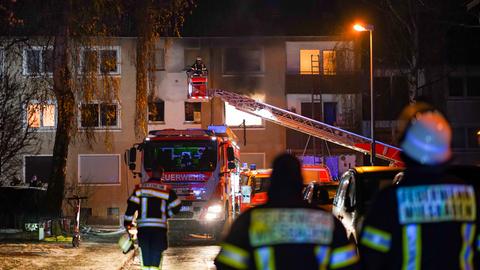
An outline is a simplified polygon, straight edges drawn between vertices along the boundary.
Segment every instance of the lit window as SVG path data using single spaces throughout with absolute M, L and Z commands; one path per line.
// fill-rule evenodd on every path
M 47 49 L 39 47 L 35 47 L 30 49 L 25 49 L 23 55 L 24 59 L 23 64 L 23 71 L 24 75 L 32 75 L 45 74 L 45 73 L 49 74 L 53 73 L 53 49 Z
M 55 127 L 56 122 L 55 113 L 55 104 L 45 104 L 33 103 L 28 105 L 27 112 L 27 118 L 28 126 L 34 128 L 50 128 Z
M 118 105 L 113 103 L 90 103 L 88 104 L 82 104 L 80 109 L 81 111 L 81 116 L 80 123 L 81 127 L 118 127 Z
M 309 50 L 301 49 L 300 52 L 300 74 L 319 74 L 319 55 L 320 51 L 318 50 Z
M 119 62 L 120 56 L 120 47 L 106 48 L 98 48 L 94 47 L 94 48 L 83 49 L 81 52 L 81 68 L 82 72 L 91 72 L 105 74 L 120 74 L 120 66 Z
M 151 122 L 164 122 L 164 101 L 160 99 L 153 101 L 148 103 L 148 120 Z
M 326 75 L 336 75 L 336 53 L 335 51 L 331 51 L 325 50 L 326 51 L 322 51 L 322 53 L 323 59 L 322 57 L 323 63 L 323 74 Z
M 201 103 L 199 102 L 185 102 L 185 122 L 201 123 Z
M 227 126 L 238 127 L 242 125 L 243 125 L 243 121 L 245 120 L 245 125 L 248 127 L 261 127 L 263 123 L 261 118 L 248 113 L 243 112 L 236 109 L 232 105 L 226 104 L 225 105 L 225 119 Z
M 96 154 L 94 155 L 79 155 L 78 159 L 79 169 L 79 183 L 84 184 L 120 184 L 120 155 L 116 154 Z

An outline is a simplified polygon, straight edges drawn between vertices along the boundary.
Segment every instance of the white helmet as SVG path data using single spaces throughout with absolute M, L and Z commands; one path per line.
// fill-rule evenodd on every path
M 400 145 L 405 155 L 417 162 L 426 165 L 435 165 L 447 162 L 451 157 L 452 154 L 451 149 L 452 131 L 449 124 L 442 114 L 434 110 L 430 110 L 416 113 L 405 128 Z

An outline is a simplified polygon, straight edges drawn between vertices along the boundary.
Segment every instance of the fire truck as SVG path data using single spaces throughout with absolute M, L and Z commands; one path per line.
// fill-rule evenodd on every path
M 249 169 L 245 169 L 240 172 L 240 188 L 241 194 L 239 206 L 241 213 L 251 208 L 266 203 L 268 199 L 267 193 L 270 183 L 271 169 L 256 169 L 254 165 Z M 302 165 L 301 171 L 304 181 L 304 185 L 307 185 L 313 182 L 325 184 L 338 185 L 337 183 L 332 180 L 328 167 L 320 164 L 315 165 Z
M 180 212 L 169 220 L 169 225 L 176 235 L 183 238 L 196 234 L 207 234 L 214 236 L 221 232 L 226 221 L 234 217 L 235 209 L 235 195 L 238 191 L 238 166 L 239 148 L 236 143 L 236 138 L 233 132 L 225 126 L 209 126 L 208 129 L 194 129 L 178 130 L 174 129 L 154 130 L 149 132 L 149 136 L 141 143 L 137 144 L 128 151 L 128 158 L 129 167 L 135 175 L 140 175 L 142 183 L 152 176 L 152 170 L 161 165 L 164 169 L 162 183 L 172 188 L 183 202 Z M 140 172 L 133 172 L 137 168 L 136 163 L 137 152 L 141 153 Z
M 255 168 L 251 169 L 247 169 L 243 170 L 240 174 L 240 187 L 241 191 L 240 204 L 240 212 L 244 212 L 250 208 L 266 203 L 268 198 L 267 195 L 267 191 L 270 184 L 271 169 L 261 169 L 257 170 Z

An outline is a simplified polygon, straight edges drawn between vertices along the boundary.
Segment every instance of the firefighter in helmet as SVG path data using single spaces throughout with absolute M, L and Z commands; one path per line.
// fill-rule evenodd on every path
M 248 210 L 239 216 L 232 225 L 230 232 L 221 245 L 221 249 L 215 260 L 215 264 L 219 270 L 226 269 L 357 269 L 358 258 L 355 246 L 347 240 L 345 230 L 339 221 L 334 218 L 331 214 L 314 206 L 309 206 L 302 198 L 303 183 L 300 163 L 297 158 L 289 154 L 283 154 L 274 159 L 271 183 L 268 193 L 268 203 Z
M 379 192 L 365 220 L 359 243 L 359 248 L 362 268 L 371 270 L 430 269 L 480 269 L 480 229 L 478 219 L 480 207 L 479 202 L 480 196 L 473 186 L 458 178 L 447 174 L 445 170 L 452 156 L 451 145 L 452 131 L 449 124 L 442 114 L 426 103 L 418 103 L 405 108 L 399 120 L 401 133 L 400 144 L 402 150 L 402 158 L 406 165 L 406 169 L 400 183 L 386 188 Z
M 201 57 L 197 57 L 195 62 L 194 63 L 191 67 L 189 71 L 195 75 L 199 76 L 203 76 L 207 75 L 208 71 L 205 64 L 203 62 Z
M 177 197 L 176 193 L 168 187 L 160 183 L 163 173 L 163 167 L 158 167 L 152 172 L 152 176 L 148 181 L 137 186 L 128 200 L 128 206 L 125 215 L 125 220 L 124 224 L 128 231 L 132 225 L 135 212 L 138 212 L 136 221 L 138 229 L 138 239 L 141 255 L 142 269 L 160 269 L 161 259 L 163 251 L 167 249 L 167 219 L 180 211 L 181 202 Z

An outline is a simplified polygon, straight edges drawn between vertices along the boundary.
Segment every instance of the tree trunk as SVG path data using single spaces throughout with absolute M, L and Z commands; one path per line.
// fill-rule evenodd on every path
M 64 197 L 64 191 L 67 169 L 66 171 L 68 153 L 72 130 L 75 126 L 74 123 L 75 101 L 70 63 L 71 55 L 69 47 L 70 37 L 68 18 L 71 2 L 66 0 L 63 17 L 65 16 L 63 21 L 64 25 L 61 26 L 58 33 L 55 37 L 54 44 L 54 60 L 53 83 L 53 90 L 56 98 L 58 109 L 58 116 L 55 140 L 53 154 L 52 170 L 47 191 L 47 196 L 45 209 L 49 215 L 60 216 L 62 212 L 62 205 Z

